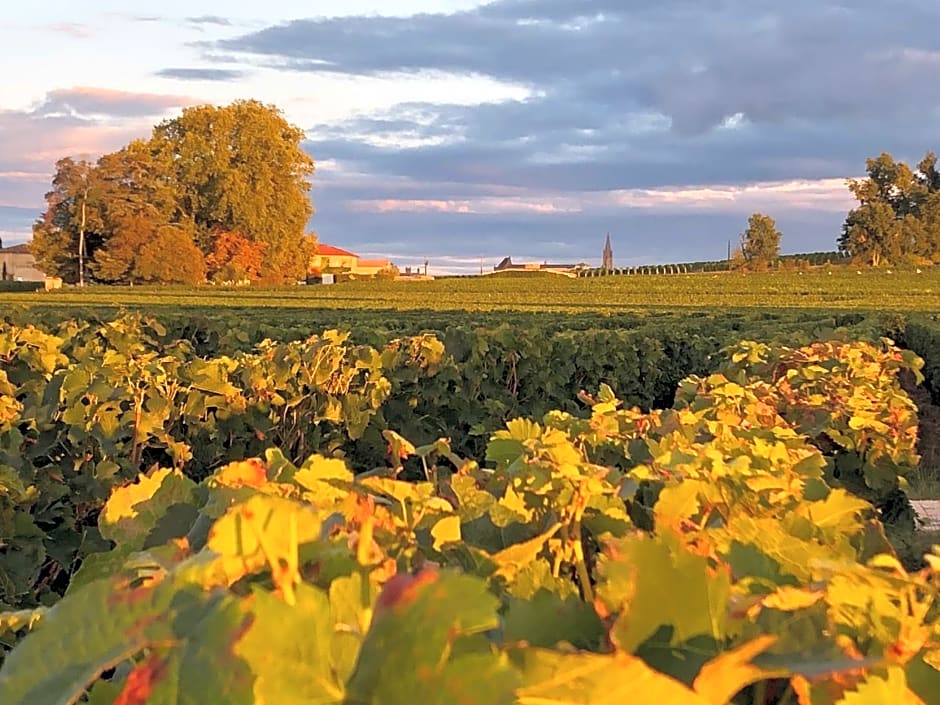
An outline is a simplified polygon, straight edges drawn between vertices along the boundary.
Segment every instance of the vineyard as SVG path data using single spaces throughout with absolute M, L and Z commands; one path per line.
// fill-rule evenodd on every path
M 917 463 L 917 410 L 901 383 L 939 384 L 938 329 L 930 316 L 769 312 L 688 317 L 647 313 L 546 319 L 529 313 L 404 315 L 379 327 L 366 314 L 345 332 L 304 333 L 305 322 L 282 313 L 235 326 L 236 317 L 93 315 L 74 320 L 43 308 L 9 313 L 0 331 L 0 646 L 0 702 L 15 704 L 271 703 L 616 704 L 631 702 L 778 704 L 940 703 L 940 553 L 926 556 L 919 567 L 901 565 L 884 529 L 913 523 L 903 484 Z
M 761 308 L 845 310 L 853 309 L 940 313 L 940 268 L 932 267 L 921 272 L 874 269 L 855 270 L 843 265 L 803 272 L 779 271 L 764 273 L 715 273 L 592 277 L 577 279 L 548 275 L 509 274 L 481 277 L 446 278 L 420 282 L 370 281 L 347 282 L 336 286 L 250 287 L 185 287 L 153 286 L 72 288 L 56 292 L 0 293 L 0 305 L 50 306 L 57 309 L 98 307 L 113 310 L 118 306 L 158 313 L 210 308 L 374 311 L 381 308 L 389 312 L 418 311 L 523 311 L 612 314 L 635 311 L 665 310 L 702 311 Z

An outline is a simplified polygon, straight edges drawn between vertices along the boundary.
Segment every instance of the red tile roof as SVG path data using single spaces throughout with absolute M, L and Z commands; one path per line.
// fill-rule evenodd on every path
M 21 244 L 16 245 L 6 248 L 0 248 L 0 252 L 4 253 L 13 254 L 29 254 L 28 246 L 25 242 Z
M 348 251 L 328 244 L 319 243 L 317 246 L 317 254 L 323 256 L 341 256 L 358 257 L 353 253 Z

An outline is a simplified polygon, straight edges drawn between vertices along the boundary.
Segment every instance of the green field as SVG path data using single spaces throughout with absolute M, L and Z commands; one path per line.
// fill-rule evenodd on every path
M 375 310 L 545 311 L 575 313 L 610 313 L 658 310 L 805 309 L 940 312 L 940 268 L 917 273 L 833 268 L 832 273 L 817 269 L 802 274 L 795 272 L 620 276 L 574 279 L 550 275 L 511 275 L 440 279 L 428 282 L 359 281 L 334 285 L 279 288 L 90 287 L 84 290 L 72 288 L 56 292 L 0 293 L 0 305 L 113 308 L 122 307 L 153 312 L 204 307 Z
M 940 689 L 937 638 L 940 621 L 940 554 L 927 555 L 937 535 L 918 531 L 908 495 L 935 496 L 937 444 L 940 392 L 940 273 L 840 272 L 623 276 L 571 280 L 555 276 L 455 278 L 420 283 L 370 282 L 271 289 L 120 287 L 0 294 L 0 703 L 130 703 L 139 683 L 153 683 L 147 701 L 412 703 L 416 692 L 447 694 L 429 703 L 507 704 L 662 702 L 692 705 L 784 705 L 815 678 L 813 705 L 859 702 L 925 702 Z M 917 389 L 921 356 L 926 389 Z

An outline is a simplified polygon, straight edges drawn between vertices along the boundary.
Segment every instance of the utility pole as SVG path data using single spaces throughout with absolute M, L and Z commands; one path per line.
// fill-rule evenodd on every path
M 79 286 L 84 288 L 84 266 L 85 244 L 86 208 L 88 190 L 87 177 L 87 172 L 84 176 L 84 185 L 81 209 L 81 217 L 79 235 L 79 246 L 78 250 L 79 260 Z
M 89 190 L 89 179 L 91 175 L 91 164 L 83 157 L 75 166 L 79 167 L 82 187 L 81 192 L 82 201 L 81 204 L 79 230 L 78 255 L 78 283 L 80 287 L 84 287 L 85 283 L 85 271 L 86 241 L 85 233 L 87 221 L 87 201 Z

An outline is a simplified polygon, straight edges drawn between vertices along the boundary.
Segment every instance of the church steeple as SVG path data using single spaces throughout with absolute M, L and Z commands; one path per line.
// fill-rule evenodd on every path
M 613 263 L 613 254 L 609 232 L 608 231 L 602 257 L 602 269 L 608 273 L 612 272 L 614 268 Z

